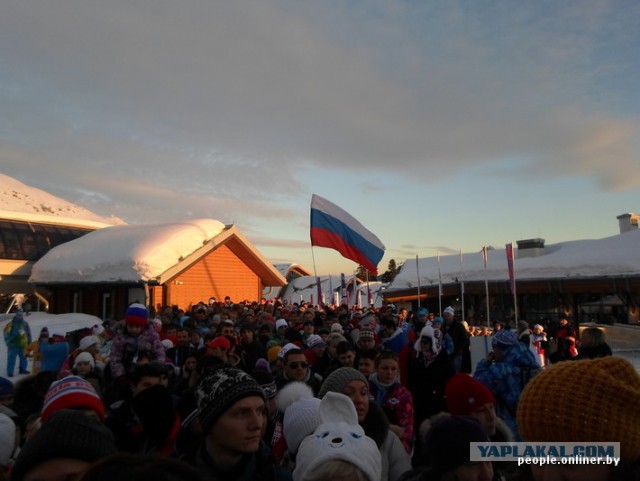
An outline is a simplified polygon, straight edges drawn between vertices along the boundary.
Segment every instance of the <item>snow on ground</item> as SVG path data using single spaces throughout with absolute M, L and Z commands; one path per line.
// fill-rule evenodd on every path
M 102 320 L 95 316 L 81 313 L 51 314 L 44 312 L 32 312 L 25 316 L 26 319 L 31 329 L 32 340 L 36 340 L 42 328 L 46 326 L 51 335 L 58 334 L 64 337 L 68 332 L 87 327 L 91 327 L 97 324 L 102 324 Z M 0 376 L 6 377 L 7 373 L 7 347 L 4 340 L 0 344 Z M 4 330 L 5 325 L 12 319 L 13 314 L 0 315 L 0 330 Z M 13 379 L 13 383 L 25 375 L 17 375 L 18 368 L 17 363 Z M 29 359 L 29 371 L 31 371 L 31 359 Z

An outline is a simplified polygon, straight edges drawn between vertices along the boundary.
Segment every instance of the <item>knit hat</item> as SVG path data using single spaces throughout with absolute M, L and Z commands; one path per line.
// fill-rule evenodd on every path
M 79 349 L 83 351 L 96 344 L 97 344 L 98 340 L 95 336 L 91 335 L 90 336 L 86 336 L 79 340 Z
M 455 313 L 454 309 L 450 306 L 449 306 L 444 309 L 443 314 L 449 314 L 453 316 L 455 315 Z
M 344 334 L 344 330 L 341 324 L 339 323 L 333 323 L 331 326 L 330 331 L 331 333 L 335 333 L 336 332 L 340 334 Z
M 174 347 L 174 345 L 171 339 L 163 339 L 161 342 L 165 351 Z
M 102 401 L 91 384 L 79 376 L 69 376 L 57 381 L 53 382 L 45 396 L 41 417 L 43 424 L 46 423 L 54 412 L 65 409 L 92 409 L 98 414 L 101 420 L 104 420 L 105 407 Z
M 11 397 L 13 396 L 14 390 L 13 384 L 9 379 L 2 377 L 0 377 L 0 398 Z
M 369 481 L 379 481 L 381 468 L 381 454 L 374 440 L 365 435 L 363 428 L 359 425 L 355 407 L 350 399 L 343 394 L 330 392 L 322 400 L 319 405 L 320 424 L 311 436 L 306 437 L 300 445 L 296 459 L 296 466 L 293 473 L 293 481 L 305 481 L 311 477 L 318 468 L 328 462 L 336 460 L 346 461 L 361 470 Z
M 429 310 L 428 309 L 423 307 L 424 308 L 420 308 L 417 312 L 417 315 L 420 316 L 425 316 L 429 314 Z
M 8 465 L 15 446 L 15 439 L 16 427 L 14 421 L 4 413 L 0 413 L 0 470 Z
M 277 387 L 273 376 L 269 370 L 265 369 L 261 369 L 256 367 L 251 373 L 251 375 L 258 383 L 264 391 L 267 399 L 272 399 L 276 397 L 277 391 Z
M 341 367 L 332 372 L 323 382 L 318 394 L 318 398 L 322 398 L 329 392 L 342 393 L 343 389 L 350 381 L 357 380 L 364 382 L 367 387 L 368 385 L 368 380 L 360 371 L 351 367 Z
M 39 335 L 40 338 L 45 337 L 47 337 L 48 338 L 50 334 L 48 329 L 46 326 L 42 328 Z
M 458 373 L 448 380 L 445 389 L 446 402 L 449 412 L 454 415 L 469 415 L 477 409 L 489 403 L 495 403 L 495 399 L 492 393 L 485 385 L 468 374 L 464 373 Z
M 208 434 L 218 419 L 236 402 L 246 397 L 255 396 L 259 397 L 266 401 L 265 393 L 256 380 L 241 370 L 233 368 L 219 368 L 207 372 L 201 379 L 196 388 L 196 395 L 197 405 L 200 412 L 199 416 L 203 433 Z
M 512 330 L 500 330 L 495 333 L 492 341 L 492 345 L 494 348 L 497 347 L 503 349 L 507 349 L 517 344 L 518 340 L 516 332 Z
M 621 455 L 624 460 L 640 460 L 640 419 L 634 408 L 640 404 L 640 377 L 630 362 L 620 357 L 607 357 L 598 359 L 562 362 L 554 365 L 531 379 L 522 393 L 518 403 L 517 422 L 521 436 L 526 441 L 545 442 L 620 442 Z
M 311 334 L 307 339 L 307 346 L 310 348 L 317 348 L 326 347 L 326 345 L 322 339 L 322 337 L 316 334 Z
M 433 422 L 431 429 L 427 432 L 425 440 L 426 449 L 430 457 L 434 474 L 440 476 L 458 467 L 470 463 L 470 453 L 469 442 L 488 442 L 489 438 L 479 421 L 474 418 L 466 416 L 456 416 L 452 415 L 439 418 Z
M 56 458 L 69 458 L 92 462 L 115 453 L 116 449 L 113 436 L 110 430 L 93 418 L 81 412 L 72 410 L 62 410 L 53 414 L 48 422 L 44 423 L 31 439 L 26 442 L 14 464 L 11 476 L 11 481 L 21 481 L 30 469 L 46 461 Z
M 365 329 L 364 329 L 360 331 L 358 338 L 359 340 L 364 339 L 375 339 L 375 336 L 373 331 Z
M 125 321 L 126 325 L 145 327 L 148 322 L 148 313 L 147 309 L 143 304 L 135 303 L 130 305 L 127 309 L 125 316 Z
M 98 336 L 96 335 L 101 335 L 105 330 L 104 326 L 96 324 L 91 329 L 92 334 Z
M 282 327 L 287 328 L 288 328 L 288 324 L 286 320 L 281 318 L 276 321 L 276 329 L 278 329 Z
M 271 363 L 275 362 L 279 357 L 279 353 L 282 349 L 282 347 L 280 346 L 274 346 L 270 348 L 269 348 L 267 352 L 267 360 Z
M 294 349 L 300 349 L 300 347 L 295 344 L 291 343 L 288 343 L 278 352 L 277 357 L 281 359 L 284 359 L 287 352 Z
M 431 350 L 435 355 L 439 354 L 442 348 L 442 333 L 439 329 L 435 329 L 431 326 L 427 325 L 422 328 L 420 335 L 416 340 L 414 344 L 415 353 L 419 353 L 423 351 L 423 347 L 421 342 L 421 338 L 425 337 L 431 339 Z
M 219 347 L 225 351 L 227 351 L 231 349 L 231 344 L 229 340 L 224 336 L 217 336 L 212 340 L 206 343 L 206 347 L 213 348 Z
M 279 411 L 283 413 L 282 430 L 289 452 L 295 455 L 298 449 L 300 444 L 305 437 L 313 433 L 320 423 L 319 412 L 320 399 L 314 397 L 314 393 L 310 386 L 303 382 L 294 381 L 287 384 L 280 390 L 277 396 L 277 406 Z
M 91 353 L 87 352 L 80 352 L 74 361 L 74 363 L 73 367 L 76 368 L 79 363 L 83 363 L 88 362 L 91 366 L 93 369 L 95 366 L 95 361 Z

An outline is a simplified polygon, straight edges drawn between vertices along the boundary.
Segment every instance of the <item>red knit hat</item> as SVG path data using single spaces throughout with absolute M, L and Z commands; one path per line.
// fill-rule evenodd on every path
M 46 422 L 54 412 L 64 409 L 79 409 L 84 408 L 94 410 L 102 421 L 104 421 L 105 407 L 103 402 L 91 384 L 82 378 L 77 376 L 69 376 L 52 383 L 45 397 L 41 415 L 41 422 Z
M 446 401 L 449 412 L 454 415 L 468 415 L 477 409 L 488 403 L 495 403 L 495 399 L 492 393 L 485 385 L 468 374 L 464 373 L 458 373 L 449 380 L 445 388 Z
M 148 323 L 148 313 L 147 308 L 143 305 L 138 303 L 134 303 L 129 306 L 126 312 L 125 317 L 125 321 L 126 325 L 130 325 L 139 326 L 144 328 Z

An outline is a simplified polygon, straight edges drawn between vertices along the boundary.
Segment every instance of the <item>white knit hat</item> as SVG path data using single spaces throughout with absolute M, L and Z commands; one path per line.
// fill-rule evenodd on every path
M 78 346 L 81 351 L 84 351 L 98 342 L 98 340 L 95 336 L 91 335 L 82 338 L 79 342 L 79 346 Z
M 319 467 L 330 461 L 339 460 L 345 461 L 360 469 L 370 481 L 379 481 L 381 469 L 381 455 L 376 443 L 370 438 L 366 436 L 363 429 L 358 423 L 356 410 L 354 405 L 348 397 L 339 393 L 329 392 L 324 397 L 319 406 L 319 411 L 321 423 L 312 435 L 305 438 L 301 444 L 296 457 L 296 466 L 293 472 L 293 481 L 305 481 L 311 477 Z
M 76 368 L 79 363 L 83 362 L 87 362 L 92 366 L 90 367 L 95 368 L 95 361 L 91 353 L 87 352 L 81 352 L 75 358 L 73 367 Z
M 289 452 L 295 455 L 298 450 L 300 445 L 305 438 L 313 433 L 320 423 L 319 408 L 321 400 L 312 396 L 307 398 L 302 398 L 288 406 L 284 414 L 283 421 L 283 433 Z

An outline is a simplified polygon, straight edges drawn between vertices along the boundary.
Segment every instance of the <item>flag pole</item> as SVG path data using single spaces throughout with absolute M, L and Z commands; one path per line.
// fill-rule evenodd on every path
M 491 328 L 490 319 L 490 315 L 489 292 L 488 285 L 487 268 L 487 264 L 488 256 L 487 247 L 483 245 L 482 252 L 484 264 L 484 270 L 485 278 L 484 280 L 485 284 L 486 306 L 486 311 L 487 327 Z
M 418 256 L 416 253 L 416 261 L 417 281 L 417 300 L 418 298 L 417 304 L 418 310 L 419 310 L 421 306 L 420 293 L 421 289 L 420 278 Z
M 465 320 L 465 306 L 464 297 L 465 293 L 464 286 L 464 281 L 463 260 L 463 256 L 461 248 L 460 250 L 460 278 L 461 300 L 461 314 L 462 320 Z
M 511 290 L 513 295 L 514 305 L 514 322 L 517 323 L 518 321 L 517 297 L 516 288 L 515 265 L 515 256 L 513 247 L 513 243 L 508 243 L 510 244 L 506 244 L 505 248 L 507 255 L 508 267 L 510 283 Z
M 439 309 L 439 315 L 442 316 L 442 281 L 440 263 L 440 257 L 439 250 L 437 250 L 437 259 L 438 273 L 439 283 L 438 287 Z

